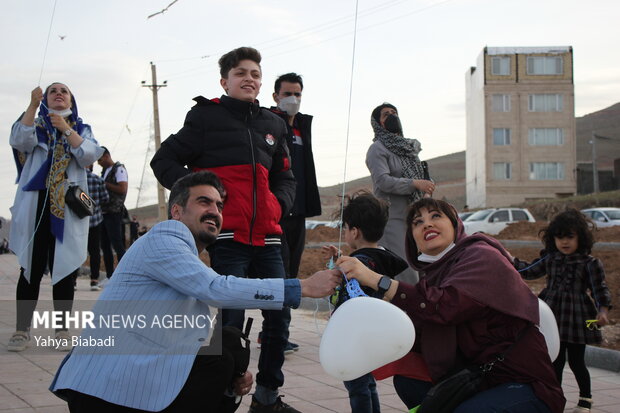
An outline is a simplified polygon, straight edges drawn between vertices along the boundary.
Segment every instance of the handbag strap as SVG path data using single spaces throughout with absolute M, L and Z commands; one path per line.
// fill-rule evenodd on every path
M 510 346 L 506 348 L 506 350 L 496 356 L 495 359 L 480 366 L 481 370 L 485 373 L 491 371 L 496 362 L 500 362 L 504 361 L 505 357 L 521 339 L 522 339 L 532 326 L 531 322 L 530 324 L 520 331 L 516 339 Z

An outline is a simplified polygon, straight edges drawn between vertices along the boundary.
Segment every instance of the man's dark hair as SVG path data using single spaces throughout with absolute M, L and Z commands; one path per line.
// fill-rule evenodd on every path
M 108 147 L 102 146 L 101 147 L 104 151 L 102 155 L 102 156 L 107 154 L 108 155 L 110 154 L 109 150 L 106 148 Z
M 389 103 L 386 102 L 376 107 L 372 112 L 372 116 L 379 124 L 380 122 L 380 117 L 382 109 L 386 108 L 391 108 L 398 112 L 397 108 L 393 105 Z
M 282 82 L 297 83 L 301 84 L 300 85 L 302 90 L 303 90 L 303 85 L 302 76 L 293 72 L 289 73 L 287 73 L 280 76 L 276 79 L 274 89 L 275 93 L 278 94 L 281 88 L 281 86 Z
M 208 185 L 214 187 L 218 192 L 223 200 L 226 198 L 226 192 L 218 176 L 214 173 L 210 171 L 198 171 L 200 172 L 191 173 L 180 178 L 175 182 L 171 189 L 168 204 L 168 218 L 172 219 L 171 210 L 172 206 L 176 204 L 184 208 L 186 207 L 189 196 L 190 188 L 193 187 L 203 185 Z
M 590 254 L 594 243 L 594 238 L 592 230 L 595 228 L 595 224 L 582 213 L 574 208 L 567 208 L 565 211 L 560 213 L 553 218 L 547 227 L 542 229 L 539 233 L 542 237 L 543 243 L 547 252 L 554 252 L 558 251 L 555 241 L 555 237 L 562 238 L 572 235 L 576 235 L 578 239 L 578 243 L 577 252 L 584 254 Z
M 346 204 L 343 209 L 342 216 L 342 220 L 350 229 L 357 228 L 362 232 L 362 237 L 369 242 L 377 242 L 383 236 L 384 230 L 388 220 L 388 207 L 386 202 L 377 198 L 371 193 L 365 190 L 361 190 L 345 198 Z
M 245 60 L 250 60 L 256 63 L 260 67 L 261 57 L 260 53 L 256 49 L 249 47 L 240 47 L 229 52 L 225 54 L 220 58 L 218 63 L 220 68 L 220 73 L 222 78 L 227 79 L 228 77 L 228 72 L 239 65 L 240 61 Z

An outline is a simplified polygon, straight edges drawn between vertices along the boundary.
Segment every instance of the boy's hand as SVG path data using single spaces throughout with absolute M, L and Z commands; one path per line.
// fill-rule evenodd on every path
M 341 276 L 339 270 L 323 270 L 317 272 L 308 278 L 300 280 L 302 297 L 320 298 L 331 295 L 335 292 L 335 288 L 341 283 Z
M 339 269 L 345 274 L 348 279 L 352 278 L 357 279 L 360 284 L 377 290 L 379 280 L 381 279 L 381 275 L 374 272 L 367 267 L 360 261 L 353 257 L 341 256 L 336 263 Z
M 339 252 L 337 248 L 335 246 L 331 245 L 329 246 L 323 246 L 321 249 L 321 253 L 324 260 L 328 260 L 333 257 L 335 260 L 339 256 Z

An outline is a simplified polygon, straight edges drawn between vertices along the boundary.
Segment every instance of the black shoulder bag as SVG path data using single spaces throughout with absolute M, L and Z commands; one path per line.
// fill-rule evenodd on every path
M 520 332 L 516 340 L 502 353 L 498 355 L 492 360 L 482 365 L 467 367 L 453 374 L 434 385 L 429 391 L 423 401 L 416 409 L 410 410 L 418 413 L 451 413 L 462 403 L 472 397 L 479 392 L 483 381 L 486 375 L 490 374 L 495 364 L 504 361 L 506 355 L 523 336 L 529 330 L 530 325 Z
M 77 185 L 71 182 L 65 195 L 65 202 L 74 213 L 81 219 L 87 216 L 92 216 L 94 213 L 95 205 L 93 199 Z

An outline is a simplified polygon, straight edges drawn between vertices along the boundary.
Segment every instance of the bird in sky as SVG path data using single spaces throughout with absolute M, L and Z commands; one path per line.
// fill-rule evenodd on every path
M 58 37 L 59 37 L 61 41 L 65 39 L 66 37 L 66 35 L 58 35 Z
M 174 4 L 179 0 L 173 0 L 167 7 L 162 10 L 158 12 L 152 14 L 147 17 L 147 19 L 151 18 L 159 14 L 163 14 L 166 11 Z

